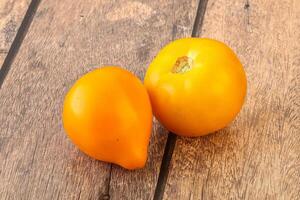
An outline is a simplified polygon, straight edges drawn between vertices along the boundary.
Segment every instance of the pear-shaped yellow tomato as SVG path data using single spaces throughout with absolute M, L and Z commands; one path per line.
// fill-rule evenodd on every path
M 144 82 L 150 96 L 153 111 L 155 116 L 167 129 L 179 135 L 192 137 L 204 135 L 218 130 L 224 127 L 234 119 L 242 107 L 246 93 L 246 77 L 242 66 L 239 60 L 233 51 L 226 45 L 218 41 L 210 39 L 190 38 L 184 38 L 172 42 L 163 48 L 154 59 L 148 68 Z
M 118 67 L 104 67 L 90 72 L 79 79 L 73 86 L 67 94 L 65 98 L 63 112 L 63 121 L 64 127 L 68 135 L 75 144 L 84 152 L 93 158 L 117 164 L 125 168 L 130 169 L 140 168 L 144 166 L 147 158 L 147 151 L 152 123 L 152 111 L 150 101 L 146 89 L 137 77 L 129 72 Z

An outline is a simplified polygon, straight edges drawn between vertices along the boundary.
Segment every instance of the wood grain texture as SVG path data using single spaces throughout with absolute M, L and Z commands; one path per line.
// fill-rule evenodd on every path
M 28 7 L 30 2 L 30 0 L 1 0 L 0 3 L 0 69 L 11 45 L 20 25 Z
M 6 199 L 93 199 L 98 198 L 103 199 L 108 192 L 108 187 L 110 171 L 110 165 L 92 160 L 78 151 L 70 142 L 65 135 L 61 125 L 61 117 L 62 101 L 67 90 L 81 74 L 91 69 L 91 62 L 98 58 L 97 50 L 102 46 L 95 46 L 100 43 L 99 37 L 91 37 L 101 35 L 96 21 L 88 23 L 87 19 L 83 20 L 81 16 L 90 13 L 91 17 L 96 17 L 98 12 L 96 7 L 105 7 L 105 3 L 93 4 L 81 1 L 60 3 L 62 1 L 43 1 L 40 6 L 10 71 L 5 80 L 0 91 L 0 105 L 1 154 L 1 177 L 0 196 Z
M 196 139 L 178 138 L 175 148 L 165 192 L 164 199 L 300 199 L 300 82 L 300 19 L 300 2 L 296 0 L 273 1 L 253 0 L 243 1 L 209 0 L 202 30 L 202 37 L 211 37 L 225 42 L 236 51 L 245 67 L 248 79 L 248 95 L 244 108 L 236 120 L 227 128 L 212 135 Z
M 61 122 L 61 110 L 64 96 L 75 80 L 85 73 L 102 65 L 119 65 L 131 71 L 142 79 L 148 64 L 160 48 L 176 37 L 190 36 L 196 11 L 197 4 L 196 0 L 166 1 L 119 1 L 67 0 L 63 2 L 56 0 L 41 2 L 26 36 L 0 91 L 0 178 L 0 196 L 4 199 L 135 199 L 151 199 L 153 195 L 166 138 L 166 132 L 158 123 L 154 123 L 152 139 L 150 143 L 149 158 L 145 169 L 130 172 L 113 165 L 93 160 L 79 152 L 65 135 Z
M 145 0 L 142 4 L 135 7 L 136 3 L 128 1 L 125 4 L 117 6 L 108 13 L 109 16 L 114 16 L 114 13 L 124 12 L 125 13 L 137 13 L 132 17 L 139 20 L 139 14 L 136 10 L 150 9 L 149 13 L 153 13 L 146 20 L 142 20 L 143 24 L 136 23 L 122 20 L 115 21 L 116 26 L 122 27 L 123 32 L 118 33 L 118 38 L 131 41 L 136 46 L 126 52 L 127 57 L 122 57 L 121 62 L 125 67 L 130 60 L 129 70 L 143 70 L 137 73 L 142 80 L 146 69 L 161 47 L 169 42 L 173 39 L 181 37 L 188 37 L 191 35 L 194 21 L 196 14 L 198 2 L 194 0 L 192 1 L 188 0 L 172 1 L 159 0 L 151 2 Z M 112 171 L 110 189 L 111 199 L 119 200 L 143 199 L 153 199 L 155 188 L 157 181 L 166 140 L 167 132 L 155 121 L 154 123 L 152 139 L 150 143 L 150 148 L 148 160 L 146 167 L 142 170 L 138 170 L 133 172 L 124 170 L 117 166 L 113 166 Z M 131 33 L 131 37 L 124 37 L 127 33 Z M 124 18 L 124 14 L 119 17 Z M 122 44 L 124 42 L 120 41 L 118 43 Z M 123 11 L 126 7 L 127 11 Z

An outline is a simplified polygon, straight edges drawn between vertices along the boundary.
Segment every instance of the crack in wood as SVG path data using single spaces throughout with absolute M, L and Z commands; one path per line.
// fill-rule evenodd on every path
M 249 14 L 250 10 L 250 4 L 249 0 L 246 0 L 244 7 L 245 10 L 247 15 L 247 24 L 250 25 L 250 18 Z
M 176 141 L 177 136 L 173 133 L 170 132 L 167 139 L 161 165 L 158 179 L 157 184 L 155 190 L 154 196 L 154 200 L 161 200 L 163 197 L 165 186 L 166 184 L 169 171 L 169 167 L 173 152 L 175 147 Z
M 113 164 L 110 164 L 109 176 L 107 182 L 108 182 L 107 184 L 108 186 L 106 191 L 105 194 L 100 196 L 99 199 L 100 200 L 100 199 L 103 200 L 109 200 L 110 198 L 110 190 L 111 180 L 112 176 Z
M 192 31 L 192 35 L 190 36 L 195 37 L 196 37 L 200 35 L 201 33 L 201 31 L 203 23 L 205 13 L 207 4 L 208 2 L 208 0 L 199 0 L 199 2 L 196 15 Z
M 32 0 L 29 6 L 18 31 L 9 50 L 6 57 L 0 70 L 0 90 L 6 77 L 17 54 L 27 33 L 32 21 L 41 0 Z

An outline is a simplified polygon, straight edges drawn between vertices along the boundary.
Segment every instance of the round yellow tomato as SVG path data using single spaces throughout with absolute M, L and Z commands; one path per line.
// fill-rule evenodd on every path
M 128 169 L 134 169 L 144 167 L 147 157 L 147 151 L 152 123 L 152 111 L 149 97 L 145 88 L 138 78 L 129 72 L 118 67 L 105 67 L 88 73 L 79 79 L 73 86 L 67 94 L 65 98 L 63 110 L 63 125 L 68 135 L 71 139 L 83 152 L 96 159 L 114 163 Z
M 184 38 L 172 42 L 163 48 L 154 59 L 148 68 L 144 82 L 150 96 L 153 112 L 157 119 L 169 130 L 179 135 L 192 137 L 204 135 L 218 130 L 224 127 L 234 119 L 242 107 L 246 93 L 246 78 L 244 70 L 239 60 L 233 51 L 226 45 L 218 41 L 210 39 L 190 38 Z

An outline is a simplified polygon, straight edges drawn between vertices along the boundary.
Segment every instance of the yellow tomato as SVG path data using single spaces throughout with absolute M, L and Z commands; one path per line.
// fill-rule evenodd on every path
M 90 72 L 79 79 L 70 90 L 65 98 L 63 112 L 63 121 L 64 127 L 68 135 L 75 144 L 84 152 L 94 158 L 100 160 L 114 163 L 128 169 L 134 169 L 144 167 L 147 157 L 147 151 L 152 123 L 152 113 L 150 101 L 146 90 L 142 83 L 131 73 L 118 67 L 105 67 Z
M 226 45 L 218 41 L 210 39 L 190 38 L 183 38 L 170 43 L 161 50 L 152 62 L 148 68 L 144 82 L 150 96 L 153 112 L 157 119 L 169 130 L 179 135 L 192 137 L 204 135 L 218 130 L 224 127 L 234 119 L 242 107 L 246 93 L 246 77 L 242 66 L 239 60 L 233 51 Z

